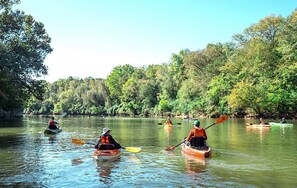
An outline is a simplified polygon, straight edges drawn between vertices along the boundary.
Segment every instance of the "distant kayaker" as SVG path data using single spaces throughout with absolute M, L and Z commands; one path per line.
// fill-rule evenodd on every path
M 168 116 L 166 121 L 165 124 L 168 125 L 172 125 L 172 120 L 171 122 L 170 116 Z
M 102 134 L 99 139 L 97 144 L 95 146 L 96 149 L 103 150 L 120 149 L 121 147 L 121 145 L 115 140 L 113 138 L 110 133 L 111 131 L 108 127 L 104 127 L 106 128 L 103 128 Z
M 280 122 L 281 123 L 288 123 L 284 120 L 286 119 L 283 117 Z
M 54 117 L 52 117 L 48 124 L 48 128 L 51 129 L 58 129 L 57 123 L 58 125 L 59 123 L 57 121 L 56 122 Z
M 206 146 L 205 140 L 207 140 L 207 136 L 205 130 L 202 128 L 200 128 L 200 121 L 198 120 L 194 120 L 193 125 L 194 125 L 194 129 L 191 130 L 188 135 L 186 139 L 185 140 L 189 142 L 191 145 L 192 146 L 199 148 Z
M 260 118 L 260 120 L 258 124 L 261 125 L 265 125 L 265 123 L 263 119 L 264 118 Z

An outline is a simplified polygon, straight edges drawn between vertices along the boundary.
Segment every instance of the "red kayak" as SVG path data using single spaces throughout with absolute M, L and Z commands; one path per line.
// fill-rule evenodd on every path
M 111 160 L 116 158 L 120 156 L 121 152 L 121 149 L 105 150 L 100 150 L 96 149 L 94 152 L 93 157 L 97 160 Z
M 197 158 L 209 158 L 211 155 L 211 149 L 212 148 L 208 147 L 204 150 L 199 150 L 186 145 L 184 142 L 183 144 L 181 144 L 182 151 Z

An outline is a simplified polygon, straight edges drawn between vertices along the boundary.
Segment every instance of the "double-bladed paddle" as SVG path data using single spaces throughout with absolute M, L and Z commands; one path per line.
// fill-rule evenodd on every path
M 205 130 L 213 126 L 213 125 L 221 123 L 227 120 L 228 118 L 228 116 L 226 115 L 221 115 L 216 121 L 216 122 L 212 124 L 205 128 L 203 129 Z M 166 148 L 165 147 L 165 151 L 172 151 L 177 147 L 181 145 L 183 142 L 184 144 L 184 139 L 182 142 L 174 146 L 170 146 Z
M 83 140 L 75 138 L 72 138 L 72 143 L 77 144 L 83 145 L 86 144 L 97 145 L 93 142 L 86 142 Z M 134 152 L 138 152 L 142 149 L 138 147 L 122 147 L 120 148 L 127 150 L 125 151 Z

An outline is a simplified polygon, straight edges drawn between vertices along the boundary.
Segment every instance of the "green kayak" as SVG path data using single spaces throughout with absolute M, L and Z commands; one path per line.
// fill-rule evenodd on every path
M 268 123 L 272 126 L 289 126 L 289 127 L 294 125 L 290 123 L 280 123 L 274 122 L 270 122 Z

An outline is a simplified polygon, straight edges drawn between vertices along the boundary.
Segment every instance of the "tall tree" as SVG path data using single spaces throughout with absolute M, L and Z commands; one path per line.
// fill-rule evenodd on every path
M 35 21 L 31 15 L 27 15 L 23 12 L 18 10 L 13 11 L 9 6 L 19 1 L 0 0 L 1 8 L 6 7 L 0 14 L 0 91 L 0 96 L 1 100 L 0 107 L 5 108 L 9 108 L 22 107 L 23 103 L 33 95 L 39 99 L 42 99 L 45 84 L 43 81 L 35 79 L 47 74 L 47 67 L 43 64 L 46 55 L 52 51 L 50 44 L 51 40 L 46 31 L 43 24 L 40 22 Z

